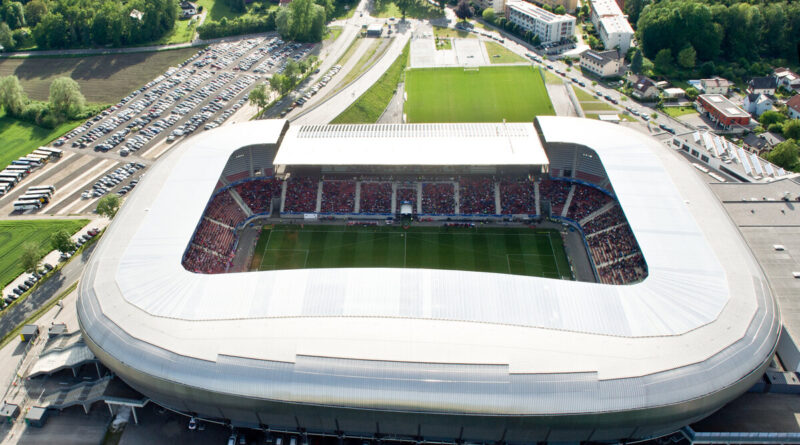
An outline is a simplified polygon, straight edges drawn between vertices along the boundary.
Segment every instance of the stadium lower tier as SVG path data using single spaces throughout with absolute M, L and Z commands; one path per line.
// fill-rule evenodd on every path
M 185 268 L 196 273 L 225 273 L 230 266 L 237 246 L 237 230 L 254 217 L 271 215 L 273 207 L 282 209 L 281 214 L 290 217 L 294 214 L 305 213 L 340 216 L 361 215 L 387 216 L 401 213 L 401 208 L 410 208 L 412 215 L 460 217 L 501 216 L 549 216 L 569 222 L 582 229 L 597 281 L 608 284 L 626 284 L 642 280 L 647 274 L 646 264 L 620 206 L 609 192 L 586 183 L 558 178 L 534 182 L 526 179 L 511 180 L 482 176 L 412 181 L 394 181 L 377 178 L 356 180 L 301 177 L 283 181 L 273 178 L 254 178 L 222 187 L 213 195 L 186 251 L 183 263 Z M 533 268 L 525 266 L 524 255 L 533 256 L 536 252 L 521 251 L 506 258 L 503 273 L 543 275 Z M 283 246 L 284 258 L 276 258 L 276 268 L 302 268 L 307 259 L 294 248 Z M 349 267 L 380 267 L 367 263 Z M 551 213 L 543 215 L 542 208 L 549 207 Z

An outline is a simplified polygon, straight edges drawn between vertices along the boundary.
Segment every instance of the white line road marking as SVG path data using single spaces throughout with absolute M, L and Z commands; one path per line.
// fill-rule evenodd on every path
M 105 160 L 100 162 L 96 165 L 85 172 L 77 178 L 65 185 L 59 188 L 62 191 L 66 191 L 66 194 L 58 200 L 54 202 L 50 203 L 51 208 L 59 204 L 71 195 L 74 191 L 74 185 L 85 179 L 89 175 L 93 174 L 96 170 L 107 168 L 117 162 L 114 160 Z M 63 210 L 57 213 L 59 214 L 63 214 Z

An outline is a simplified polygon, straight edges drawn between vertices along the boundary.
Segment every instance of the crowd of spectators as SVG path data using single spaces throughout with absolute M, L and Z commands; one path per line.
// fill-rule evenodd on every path
M 282 182 L 274 178 L 258 179 L 238 184 L 233 188 L 240 196 L 254 214 L 260 214 L 269 212 L 272 199 L 277 196 L 280 196 Z
M 371 213 L 380 214 L 391 213 L 392 209 L 392 184 L 388 182 L 362 182 L 360 190 L 360 213 Z
M 582 228 L 587 235 L 597 231 L 605 229 L 624 223 L 626 220 L 620 206 L 616 204 L 615 206 L 600 214 L 583 224 Z
M 222 255 L 228 255 L 234 246 L 234 234 L 233 230 L 225 226 L 203 219 L 195 232 L 192 242 L 197 245 L 216 252 Z
M 229 192 L 228 189 L 223 189 L 216 194 L 208 204 L 204 215 L 207 217 L 230 226 L 235 226 L 243 221 L 246 217 L 245 213 Z
M 309 177 L 293 177 L 288 180 L 286 188 L 286 194 L 284 204 L 284 211 L 289 212 L 316 212 L 318 184 L 318 179 Z
M 451 183 L 422 183 L 422 213 L 433 214 L 455 214 L 455 208 L 454 185 Z
M 356 183 L 353 181 L 344 181 L 338 180 L 334 181 L 328 180 L 323 181 L 321 209 L 321 213 L 353 213 L 355 210 L 355 201 Z
M 417 192 L 416 188 L 399 188 L 398 186 L 396 193 L 397 211 L 400 212 L 400 207 L 403 202 L 410 202 L 412 206 L 412 213 L 417 213 L 417 205 L 416 207 L 417 197 L 416 199 Z
M 461 214 L 470 215 L 474 214 L 483 215 L 496 214 L 496 208 L 494 182 L 492 178 L 483 177 L 479 178 L 461 178 L 459 181 L 459 210 Z
M 206 251 L 195 245 L 190 245 L 185 255 L 183 263 L 184 267 L 188 270 L 197 273 L 203 273 L 207 274 L 222 273 L 226 271 L 229 262 L 217 255 Z
M 631 256 L 597 269 L 598 274 L 602 283 L 609 284 L 626 284 L 641 280 L 646 276 L 646 265 L 640 252 Z
M 595 188 L 584 184 L 576 183 L 569 209 L 568 208 L 567 217 L 576 221 L 579 221 L 588 216 L 610 202 L 612 202 L 612 198 L 606 194 Z
M 560 216 L 562 212 L 571 188 L 572 184 L 571 182 L 546 179 L 541 181 L 539 185 L 540 199 L 545 200 L 549 200 L 551 204 L 551 214 Z
M 530 215 L 538 213 L 536 208 L 535 199 L 535 187 L 532 181 L 524 179 L 513 181 L 508 181 L 504 180 L 500 182 L 500 196 L 501 200 L 502 214 L 512 215 L 519 214 L 525 214 Z

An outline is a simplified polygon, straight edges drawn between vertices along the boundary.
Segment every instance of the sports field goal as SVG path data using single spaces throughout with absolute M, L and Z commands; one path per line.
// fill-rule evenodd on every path
M 464 67 L 464 72 L 472 73 L 476 73 L 479 72 L 479 67 Z

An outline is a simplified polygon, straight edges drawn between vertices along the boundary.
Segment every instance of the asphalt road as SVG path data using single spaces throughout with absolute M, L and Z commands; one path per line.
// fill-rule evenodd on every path
M 42 307 L 52 298 L 56 297 L 72 284 L 79 279 L 89 258 L 97 243 L 93 243 L 76 257 L 35 290 L 21 303 L 5 311 L 0 319 L 0 337 L 3 337 L 16 328 L 18 324 L 22 323 L 38 309 Z

